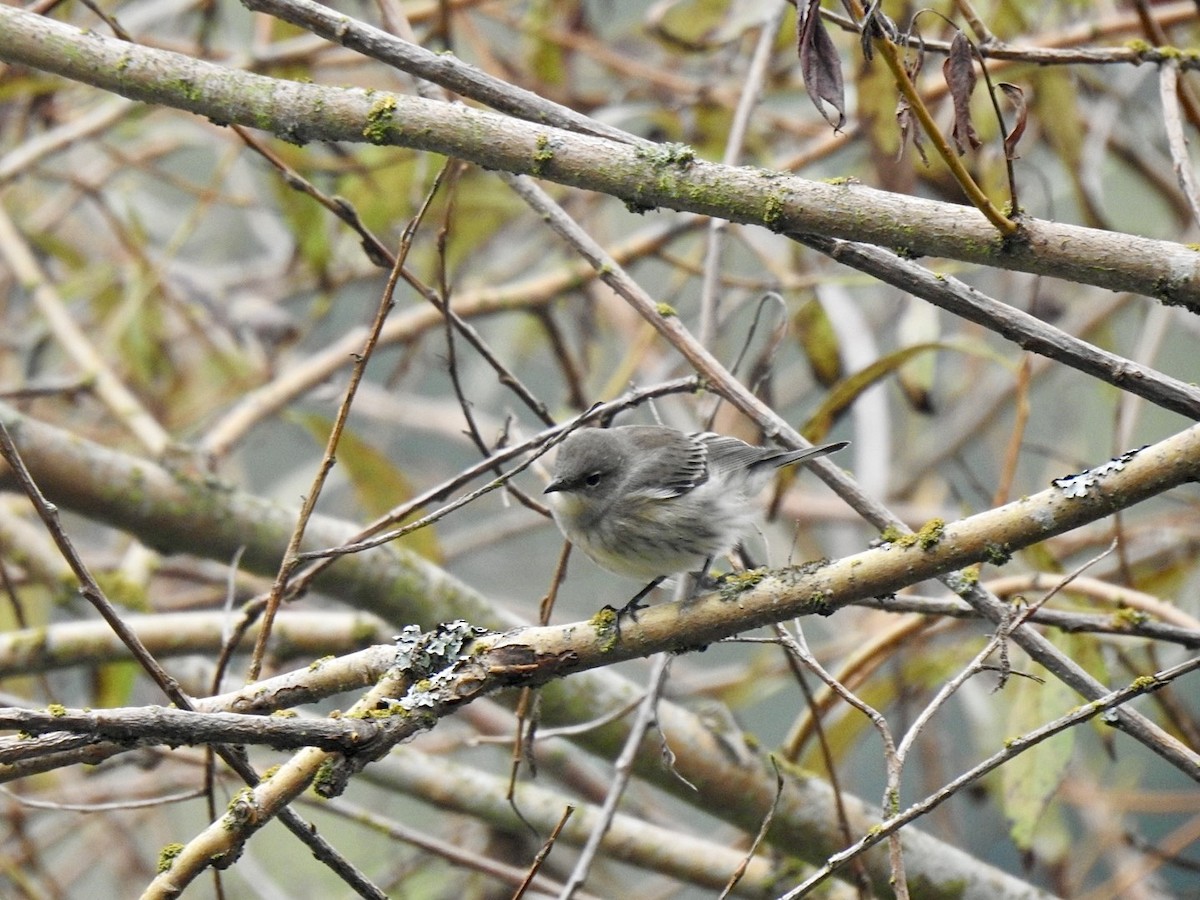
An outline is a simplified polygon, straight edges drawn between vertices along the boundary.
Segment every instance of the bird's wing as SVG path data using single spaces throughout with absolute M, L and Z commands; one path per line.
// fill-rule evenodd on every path
M 785 451 L 754 446 L 733 437 L 708 432 L 692 435 L 693 439 L 707 447 L 712 466 L 728 471 L 736 471 L 740 469 L 749 469 L 755 465 L 785 454 Z
M 692 435 L 688 435 L 674 429 L 655 426 L 629 426 L 628 434 L 635 448 L 636 471 L 627 488 L 643 498 L 667 500 L 684 495 L 707 481 L 709 476 L 709 451 L 707 445 Z

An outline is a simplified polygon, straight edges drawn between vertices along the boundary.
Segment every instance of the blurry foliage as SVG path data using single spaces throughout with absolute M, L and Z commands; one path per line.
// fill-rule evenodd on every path
M 48 273 L 53 292 L 105 361 L 178 444 L 171 464 L 294 507 L 309 486 L 355 350 L 326 365 L 329 349 L 369 325 L 387 274 L 362 253 L 359 236 L 229 131 L 174 110 L 130 107 L 80 136 L 65 131 L 112 98 L 11 65 L 0 72 L 0 203 Z M 914 525 L 982 510 L 1009 475 L 1013 498 L 1191 423 L 1053 363 L 1035 373 L 1015 472 L 1005 471 L 1024 350 L 1000 335 L 916 302 L 763 230 L 727 227 L 713 295 L 721 300 L 709 349 L 730 365 L 745 343 L 751 309 L 767 291 L 782 296 L 789 333 L 754 361 L 762 395 L 813 439 L 852 439 L 839 462 Z M 650 4 L 532 2 L 379 4 L 408 12 L 418 41 L 606 122 L 655 140 L 689 143 L 705 159 L 722 158 L 761 23 L 774 4 L 671 0 Z M 1195 241 L 1195 224 L 1182 222 L 1151 66 L 1042 65 L 1037 46 L 1116 48 L 1147 37 L 1130 3 L 938 2 L 919 20 L 922 39 L 950 42 L 969 5 L 1003 42 L 1031 49 L 1028 60 L 988 60 L 993 77 L 1021 87 L 1030 122 L 1015 151 L 1022 206 L 1032 216 Z M 454 300 L 499 358 L 563 419 L 583 406 L 690 370 L 608 287 L 574 276 L 548 288 L 576 259 L 494 174 L 472 166 L 433 198 L 408 257 L 411 271 L 436 291 L 443 270 Z M 1186 895 L 1195 878 L 1196 845 L 1153 847 L 1169 829 L 1196 826 L 1194 810 L 1149 810 L 1136 795 L 1173 781 L 1169 769 L 1129 740 L 1108 746 L 1069 731 L 1008 762 L 974 799 L 956 798 L 920 828 L 1036 885 L 1065 895 L 1116 896 L 1112 874 L 1134 854 L 1159 896 Z M 836 73 L 849 85 L 844 131 L 835 135 L 804 94 L 793 10 L 785 11 L 739 159 L 815 179 L 852 179 L 906 195 L 965 202 L 924 135 L 925 165 L 898 121 L 896 79 L 833 20 L 811 50 L 827 104 Z M 449 382 L 444 328 L 437 317 L 390 337 L 373 360 L 337 457 L 341 509 L 361 525 L 478 460 Z M 235 4 L 112 4 L 106 10 L 138 39 L 283 77 L 412 93 L 413 79 Z M 75 843 L 63 826 L 74 813 L 24 808 L 9 797 L 0 894 L 86 897 L 93 866 L 131 896 L 151 878 L 157 845 L 192 835 L 209 821 L 203 806 L 96 813 L 136 846 L 117 860 Z M 1002 270 L 921 260 L 1081 337 L 1194 384 L 1198 325 L 1186 311 Z M 1195 493 L 1179 493 L 1017 554 L 1004 572 L 1068 572 L 1119 536 L 1121 549 L 1088 573 L 1199 612 Z M 402 542 L 532 623 L 550 583 L 561 541 L 551 526 L 505 494 L 492 495 Z M 122 421 L 101 403 L 24 285 L 0 264 L 0 393 L 68 384 L 36 398 L 12 393 L 26 412 L 122 450 L 142 451 Z M 1045 671 L 992 692 L 993 677 L 971 679 L 922 736 L 903 782 L 905 803 L 1081 701 Z M 364 144 L 302 147 L 262 134 L 257 137 L 315 191 L 347 207 L 392 252 L 443 165 L 428 154 Z M 124 583 L 154 611 L 234 609 L 266 589 L 262 578 L 187 554 L 160 559 L 117 527 L 67 516 L 67 528 L 107 584 Z M 631 275 L 695 332 L 710 249 L 708 223 L 670 212 L 633 213 L 617 200 L 546 186 L 606 248 L 678 225 L 662 246 L 626 260 Z M 673 679 L 776 731 L 806 716 L 804 700 L 778 657 L 736 645 L 717 667 L 702 653 L 676 659 Z M 954 637 L 901 640 L 855 690 L 901 730 L 980 647 L 981 629 L 952 625 Z M 878 537 L 807 475 L 792 483 L 782 521 L 766 527 L 772 561 L 851 554 Z M 6 520 L 29 517 L 22 498 L 0 496 L 0 558 L 6 627 L 59 624 L 79 615 L 24 562 L 49 548 L 41 531 L 9 530 Z M 523 869 L 537 847 L 520 825 L 465 819 L 385 786 L 370 786 L 357 802 Z M 130 663 L 5 679 L 3 689 L 36 705 L 112 706 L 158 701 Z M 493 369 L 456 336 L 459 378 L 485 441 L 513 441 L 542 427 Z M 1182 656 L 1178 646 L 1046 629 L 1064 652 L 1113 686 Z M 884 766 L 868 720 L 839 702 L 822 724 L 842 790 L 878 801 Z M 513 717 L 493 706 L 442 724 L 414 746 L 505 776 L 510 748 L 472 745 L 479 733 L 514 733 Z M 998 207 L 1010 199 L 1000 132 L 981 78 L 963 110 L 983 144 L 963 161 Z M 814 652 L 831 671 L 895 619 L 876 610 L 848 609 L 804 625 Z M 355 861 L 408 896 L 460 896 L 474 875 L 452 883 L 418 851 L 397 849 Z M 341 889 L 286 836 L 267 831 L 251 844 L 263 877 L 329 895 Z M 575 555 L 552 621 L 582 619 L 633 591 Z M 132 784 L 106 772 L 83 778 L 76 766 L 17 789 L 62 802 L 134 799 Z M 546 750 L 536 783 L 596 802 L 603 761 L 574 748 Z M 901 52 L 935 118 L 948 132 L 954 116 L 938 53 L 915 42 Z M 624 419 L 705 427 L 712 395 L 667 398 Z M 1197 729 L 1194 682 L 1165 700 L 1138 705 L 1186 741 Z M 696 812 L 640 784 L 629 809 L 690 834 Z M 1194 46 L 1200 34 L 1194 3 L 1149 4 L 1176 46 Z M 162 755 L 148 793 L 201 785 L 195 755 Z M 170 660 L 190 692 L 208 693 L 215 651 Z M 223 458 L 203 458 L 204 437 L 248 408 L 252 419 Z M 642 873 L 610 868 L 585 887 L 608 897 L 643 889 Z M 401 283 L 391 321 L 418 322 L 427 300 Z M 325 816 L 319 829 L 352 857 L 359 827 Z M 1009 838 L 971 828 L 980 801 L 1010 824 Z M 82 3 L 55 12 L 86 30 L 108 30 Z M 296 606 L 344 609 L 336 589 L 300 597 Z M 210 47 L 187 46 L 201 13 L 214 16 Z M 1111 613 L 1098 599 L 1054 600 L 1058 608 Z M 811 734 L 798 759 L 822 772 L 826 763 Z M 548 874 L 564 879 L 572 850 L 554 850 Z M 747 836 L 709 828 L 708 838 L 742 849 Z M 907 27 L 912 4 L 883 3 L 883 11 Z M 53 862 L 67 851 L 94 862 L 63 872 Z M 345 14 L 380 22 L 374 5 L 340 5 Z M 18 163 L 31 141 L 58 137 L 48 151 Z M 273 389 L 284 391 L 278 407 L 252 405 Z M 251 896 L 242 883 L 234 865 L 229 896 Z M 1106 796 L 1119 770 L 1129 792 Z M 537 497 L 536 470 L 517 483 Z M 734 745 L 757 741 L 753 723 Z

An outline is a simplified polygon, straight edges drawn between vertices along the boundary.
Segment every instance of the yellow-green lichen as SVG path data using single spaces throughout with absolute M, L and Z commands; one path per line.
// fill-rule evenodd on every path
M 762 581 L 766 576 L 766 569 L 755 569 L 741 572 L 729 573 L 723 576 L 720 582 L 720 596 L 722 600 L 729 601 L 736 599 L 740 594 L 751 589 Z
M 677 312 L 674 307 L 667 303 L 663 302 L 656 303 L 656 312 L 663 318 L 677 317 Z
M 900 796 L 898 791 L 894 788 L 887 791 L 885 807 L 889 816 L 897 814 L 900 810 Z
M 762 218 L 764 225 L 772 230 L 778 230 L 782 226 L 786 207 L 784 202 L 779 196 L 772 194 L 766 198 L 762 214 Z
M 222 827 L 227 831 L 234 831 L 253 821 L 256 817 L 256 802 L 253 789 L 246 787 L 235 793 L 227 805 L 227 809 L 222 821 Z
M 554 152 L 550 145 L 551 144 L 549 136 L 543 133 L 538 135 L 535 144 L 536 148 L 533 157 L 533 164 L 531 168 L 531 174 L 538 176 L 543 175 L 554 158 Z
M 822 591 L 816 591 L 809 595 L 806 606 L 809 612 L 816 615 L 825 616 L 829 615 L 834 611 L 829 602 L 832 595 L 830 592 Z
M 67 715 L 67 710 L 63 705 L 55 703 L 54 704 L 50 704 L 46 707 L 47 711 L 52 717 L 57 718 L 63 717 Z
M 933 549 L 941 540 L 945 531 L 945 521 L 941 518 L 933 518 L 924 524 L 916 535 L 918 545 L 924 550 Z
M 984 546 L 984 558 L 987 563 L 996 566 L 1004 566 L 1011 558 L 1011 552 L 1006 545 L 999 544 L 994 542 L 987 542 Z
M 393 702 L 367 710 L 352 714 L 354 718 L 378 720 L 390 718 L 395 716 L 406 717 L 411 713 L 398 703 Z
M 1142 611 L 1126 607 L 1115 610 L 1111 615 L 1111 620 L 1114 626 L 1118 628 L 1127 630 L 1141 625 L 1145 623 L 1149 620 L 1149 616 Z
M 362 131 L 363 136 L 370 142 L 376 144 L 388 144 L 392 132 L 393 118 L 397 104 L 394 96 L 386 95 L 374 101 L 367 113 L 367 122 Z
M 891 526 L 885 528 L 881 535 L 881 539 L 902 548 L 917 546 L 924 550 L 930 549 L 939 543 L 945 531 L 945 521 L 940 518 L 934 518 L 925 523 L 917 532 L 905 533 L 898 528 Z
M 170 870 L 174 861 L 180 854 L 186 846 L 182 843 L 172 843 L 163 847 L 158 855 L 157 868 L 157 873 L 163 873 Z
M 597 636 L 602 642 L 600 648 L 602 653 L 610 652 L 616 646 L 619 636 L 618 612 L 611 607 L 606 606 L 597 612 L 589 621 Z
M 321 763 L 313 779 L 312 788 L 318 796 L 326 797 L 332 795 L 336 771 L 333 757 L 329 757 Z

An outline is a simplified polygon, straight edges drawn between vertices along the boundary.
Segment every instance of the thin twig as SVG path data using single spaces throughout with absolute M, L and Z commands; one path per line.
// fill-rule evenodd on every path
M 776 629 L 776 633 L 785 649 L 796 657 L 831 689 L 847 703 L 862 712 L 876 729 L 882 742 L 887 784 L 884 794 L 883 808 L 886 814 L 895 814 L 899 803 L 899 782 L 901 762 L 890 728 L 884 716 L 844 686 L 821 666 L 809 650 L 798 621 L 794 625 L 795 633 L 781 626 Z M 899 835 L 889 835 L 891 882 L 897 900 L 908 900 L 908 885 Z
M 269 14 L 401 70 L 442 86 L 455 93 L 478 101 L 499 111 L 531 121 L 638 146 L 648 146 L 650 142 L 496 78 L 455 58 L 452 54 L 437 54 L 311 0 L 242 0 L 248 9 Z
M 360 353 L 356 356 L 347 385 L 330 431 L 322 459 L 304 500 L 278 572 L 264 607 L 261 626 L 248 669 L 247 682 L 258 680 L 270 635 L 272 623 L 284 596 L 288 580 L 301 561 L 299 551 L 306 529 L 328 475 L 335 463 L 337 447 L 346 424 L 354 398 L 378 341 L 381 330 L 394 304 L 394 292 L 414 237 L 446 173 L 444 166 L 434 181 L 421 208 L 405 230 L 395 262 L 375 313 L 374 319 Z
M 1099 38 L 1118 36 L 1139 30 L 1139 21 L 1133 14 L 1118 13 L 1099 22 L 1085 21 L 1041 37 L 1035 44 L 1015 45 L 994 39 L 979 46 L 981 51 L 987 58 L 1013 63 L 1027 63 L 1039 66 L 1072 65 L 1109 65 L 1157 63 L 1178 57 L 1179 53 L 1169 46 L 1146 47 L 1138 46 L 1088 46 Z M 1181 0 L 1156 8 L 1160 23 L 1175 24 L 1195 20 L 1197 12 L 1194 0 Z M 823 17 L 844 30 L 857 34 L 860 30 L 852 19 L 827 9 L 821 9 Z M 927 52 L 950 53 L 950 41 L 925 40 L 921 43 Z M 1200 68 L 1200 60 L 1188 59 L 1186 67 L 1192 69 Z
M 775 0 L 775 7 L 761 22 L 755 48 L 743 80 L 738 102 L 731 121 L 722 160 L 725 165 L 737 165 L 741 159 L 752 113 L 760 101 L 762 88 L 781 24 L 789 9 L 788 4 L 782 0 Z M 703 276 L 700 293 L 700 316 L 697 337 L 702 346 L 711 347 L 720 315 L 719 279 L 725 235 L 728 225 L 726 221 L 714 218 L 709 223 Z
M 950 275 L 936 274 L 917 263 L 876 247 L 810 235 L 794 235 L 795 239 L 850 267 L 869 274 L 967 320 L 983 325 L 1027 350 L 1050 358 L 1191 419 L 1200 419 L 1200 388 L 1079 339 L 1031 315 L 982 293 Z
M 615 763 L 611 785 L 597 822 L 593 828 L 563 891 L 559 895 L 561 900 L 569 900 L 583 885 L 629 781 L 644 737 L 655 720 L 656 711 L 666 680 L 672 658 L 670 654 L 663 653 L 657 657 L 647 681 L 646 693 L 639 708 L 638 714 L 630 728 L 623 747 Z
M 525 879 L 513 894 L 512 900 L 520 900 L 531 886 L 533 881 L 558 839 L 568 820 L 575 811 L 575 806 L 567 805 L 564 810 L 563 814 L 552 833 L 543 843 L 530 866 Z
M 312 560 L 336 557 L 364 551 L 385 544 L 435 523 L 449 514 L 506 485 L 516 476 L 531 466 L 540 456 L 559 444 L 571 431 L 597 416 L 596 406 L 588 412 L 568 423 L 566 427 L 557 428 L 543 433 L 543 440 L 537 452 L 475 490 L 462 495 L 432 512 L 399 528 L 335 547 L 302 552 L 295 555 L 298 560 Z M 484 460 L 494 465 L 498 454 L 494 454 Z
M 513 391 L 543 422 L 550 424 L 552 420 L 547 408 L 520 379 L 501 361 L 472 326 L 447 303 L 443 303 L 437 291 L 427 285 L 405 265 L 407 250 L 403 250 L 399 260 L 364 224 L 356 209 L 344 198 L 330 195 L 320 189 L 285 162 L 247 130 L 239 128 L 238 133 L 247 144 L 278 170 L 288 185 L 312 198 L 349 226 L 361 239 L 361 245 L 368 259 L 375 265 L 392 270 L 398 269 L 401 278 L 455 327 L 480 355 L 497 373 L 500 383 Z M 210 455 L 222 449 L 222 443 L 213 433 L 205 442 Z M 381 331 L 376 343 L 388 343 L 386 332 Z M 335 358 L 340 365 L 346 354 L 339 354 Z M 356 346 L 353 356 L 356 361 L 359 356 Z
M 502 382 L 517 385 L 524 391 L 526 401 L 539 415 L 545 424 L 554 424 L 545 404 L 533 396 L 506 366 L 498 365 L 499 361 L 482 340 L 461 318 L 456 319 L 451 306 L 451 290 L 446 268 L 446 247 L 456 206 L 457 186 L 466 166 L 461 164 L 451 166 L 450 171 L 450 184 L 447 191 L 448 200 L 442 222 L 436 236 L 439 309 L 444 317 L 444 335 L 447 351 L 447 369 L 454 393 L 467 426 L 467 435 L 485 457 L 490 455 L 492 449 L 481 434 L 461 380 L 454 331 L 455 327 L 465 333 L 470 329 L 473 346 L 486 348 L 486 358 L 493 360 Z M 506 483 L 508 492 L 527 508 L 547 518 L 551 515 L 547 507 L 510 482 Z M 493 470 L 498 477 L 504 475 L 498 464 Z
M 191 699 L 184 694 L 177 681 L 159 664 L 134 631 L 130 629 L 114 605 L 110 602 L 62 527 L 56 507 L 48 501 L 33 479 L 5 424 L 0 420 L 0 454 L 8 464 L 21 489 L 26 495 L 80 584 L 80 593 L 96 610 L 129 650 L 133 657 L 170 700 L 182 709 L 191 709 Z
M 731 893 L 743 877 L 748 866 L 767 834 L 774 817 L 785 783 L 776 759 L 771 756 L 771 762 L 775 772 L 776 784 L 776 790 L 773 801 L 745 855 L 738 867 L 731 875 L 729 881 L 719 895 L 719 900 L 724 900 L 729 897 Z
M 1174 171 L 1183 194 L 1192 212 L 1193 225 L 1200 224 L 1200 190 L 1195 177 L 1180 115 L 1179 74 L 1178 66 L 1172 60 L 1159 65 L 1159 83 L 1163 120 Z
M 834 752 L 829 742 L 815 698 L 801 667 L 801 661 L 793 652 L 784 652 L 786 662 L 802 692 L 818 745 L 825 771 L 833 793 L 835 809 L 843 844 L 848 845 L 854 839 L 845 807 L 844 796 Z M 868 898 L 871 894 L 869 876 L 862 864 L 855 864 L 854 878 L 860 898 Z M 774 628 L 781 642 L 787 638 L 786 630 L 781 623 Z M 787 752 L 785 759 L 793 764 L 797 755 L 793 752 Z M 794 749 L 784 744 L 785 752 Z M 772 764 L 776 764 L 776 757 L 772 754 Z M 831 689 L 827 688 L 832 696 L 836 696 Z

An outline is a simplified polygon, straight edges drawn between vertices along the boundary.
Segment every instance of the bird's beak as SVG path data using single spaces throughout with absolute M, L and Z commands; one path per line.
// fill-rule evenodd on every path
M 563 486 L 562 482 L 559 480 L 554 480 L 547 485 L 543 491 L 543 494 L 547 494 L 560 491 L 562 490 Z

